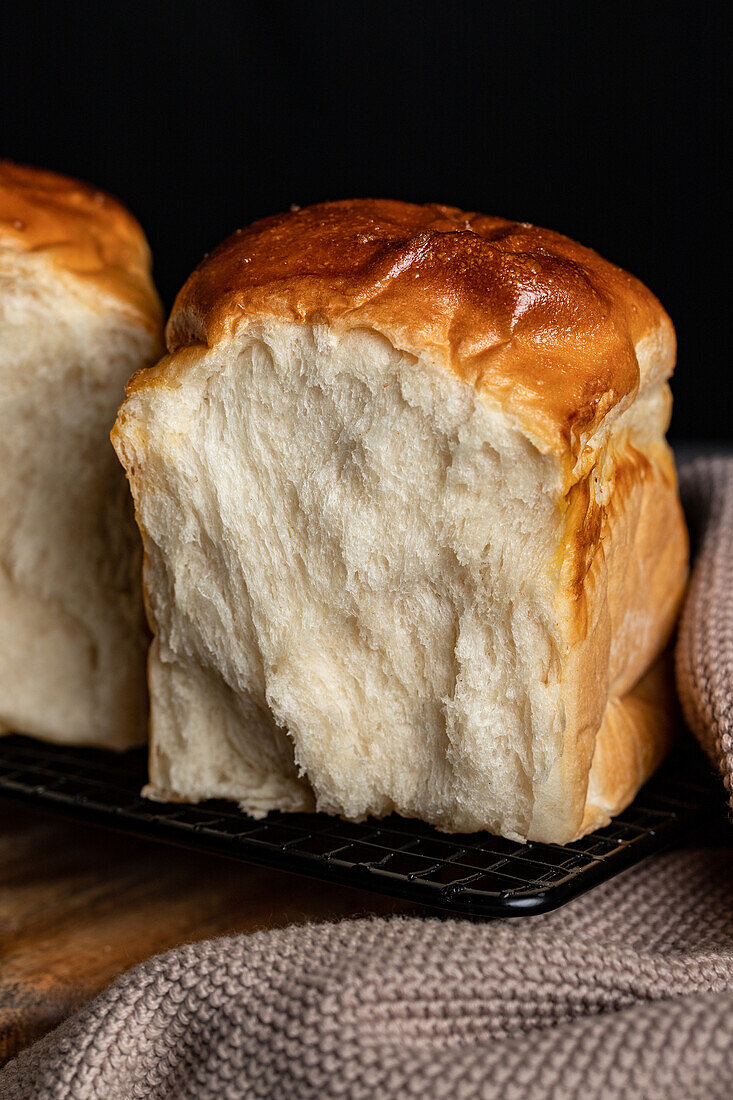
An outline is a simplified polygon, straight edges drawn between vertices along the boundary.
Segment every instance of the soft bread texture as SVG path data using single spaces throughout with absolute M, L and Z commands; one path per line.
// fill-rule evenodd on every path
M 0 162 L 0 732 L 17 731 L 59 742 L 123 748 L 145 741 L 147 710 L 145 659 L 147 640 L 140 587 L 140 548 L 124 480 L 108 438 L 129 375 L 160 357 L 161 313 L 150 275 L 150 253 L 139 225 L 115 200 L 83 184 L 45 171 Z
M 165 799 L 233 798 L 249 813 L 316 808 L 355 819 L 397 811 L 454 832 L 487 829 L 511 837 L 566 842 L 602 824 L 624 807 L 661 760 L 671 737 L 672 711 L 661 656 L 673 628 L 687 571 L 687 540 L 666 433 L 675 345 L 672 325 L 654 296 L 629 275 L 556 233 L 447 208 L 374 201 L 325 204 L 264 221 L 236 235 L 204 261 L 178 296 L 168 327 L 169 357 L 131 382 L 112 437 L 129 477 L 145 548 L 144 587 L 154 639 L 148 668 L 152 707 L 149 794 Z

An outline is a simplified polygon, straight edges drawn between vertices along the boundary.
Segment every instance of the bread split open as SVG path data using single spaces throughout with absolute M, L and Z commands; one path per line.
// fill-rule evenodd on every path
M 204 336 L 183 292 L 168 331 L 173 354 L 134 380 L 112 436 L 131 483 L 145 548 L 144 589 L 154 638 L 148 666 L 152 705 L 149 795 L 163 799 L 234 798 L 247 813 L 317 809 L 355 820 L 397 812 L 457 833 L 485 829 L 514 838 L 567 842 L 619 813 L 660 761 L 670 743 L 672 712 L 661 654 L 670 635 L 684 582 L 687 550 L 672 459 L 664 438 L 670 410 L 666 346 L 657 328 L 639 339 L 634 353 L 643 366 L 635 389 L 600 411 L 579 437 L 551 438 L 541 413 L 523 417 L 501 391 L 455 372 L 419 333 L 408 338 L 371 316 L 288 315 L 268 283 L 269 307 L 230 309 L 227 324 Z

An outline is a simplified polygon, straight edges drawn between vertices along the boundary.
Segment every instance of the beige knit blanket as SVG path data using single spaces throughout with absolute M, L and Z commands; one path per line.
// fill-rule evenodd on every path
M 687 597 L 681 617 L 676 655 L 677 686 L 685 717 L 708 754 L 720 771 L 732 805 L 733 795 L 733 458 L 701 458 L 681 468 L 680 486 L 691 535 L 694 565 Z
M 726 833 L 715 849 L 689 848 L 648 861 L 549 916 L 490 922 L 426 919 L 379 919 L 281 930 L 190 945 L 150 960 L 126 974 L 92 1003 L 10 1063 L 0 1075 L 1 1100 L 305 1100 L 377 1100 L 410 1097 L 594 1100 L 729 1098 L 733 1096 L 733 863 Z M 731 698 L 733 686 L 733 459 L 699 462 L 683 470 L 682 482 L 699 548 L 678 646 L 678 679 L 686 715 L 731 788 Z

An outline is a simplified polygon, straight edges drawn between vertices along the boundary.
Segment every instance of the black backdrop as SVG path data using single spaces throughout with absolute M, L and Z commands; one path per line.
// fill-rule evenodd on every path
M 664 302 L 677 325 L 680 347 L 673 432 L 678 438 L 731 439 L 732 390 L 728 364 L 730 217 L 730 40 L 727 35 L 727 3 L 708 3 L 485 0 L 324 0 L 248 3 L 241 0 L 16 3 L 0 5 L 0 146 L 3 156 L 76 174 L 120 196 L 143 222 L 154 250 L 157 280 L 166 304 L 203 253 L 236 228 L 256 217 L 320 199 L 369 195 L 444 202 L 547 225 L 588 243 L 645 280 Z

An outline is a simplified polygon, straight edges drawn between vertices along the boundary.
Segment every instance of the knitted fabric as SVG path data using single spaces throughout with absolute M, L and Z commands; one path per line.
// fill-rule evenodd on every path
M 398 1098 L 610 1100 L 686 1100 L 727 1098 L 733 1095 L 733 861 L 728 847 L 690 848 L 649 860 L 548 916 L 481 923 L 410 918 L 375 919 L 300 927 L 193 944 L 148 961 L 126 974 L 88 1006 L 23 1053 L 0 1073 L 1 1100 L 336 1100 L 365 1100 Z M 726 775 L 730 775 L 731 464 L 713 462 L 683 471 L 683 489 L 699 503 L 700 551 L 683 620 L 678 659 L 681 692 L 687 716 Z
M 680 486 L 693 543 L 694 563 L 690 585 L 680 622 L 676 659 L 677 687 L 686 720 L 721 773 L 733 806 L 733 458 L 700 458 L 683 467 L 680 473 Z
M 145 962 L 9 1065 L 0 1076 L 2 1100 L 310 1100 L 396 1098 L 544 1098 L 596 1100 L 728 1098 L 733 1094 L 733 877 L 730 853 L 688 849 L 646 863 L 548 916 L 490 923 L 392 918 L 299 927 L 190 945 Z

